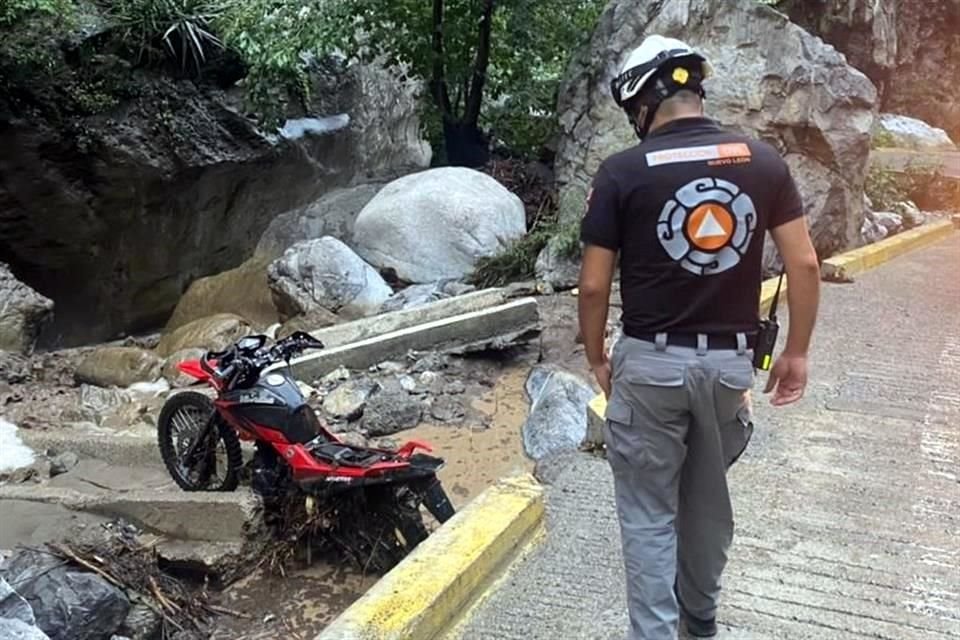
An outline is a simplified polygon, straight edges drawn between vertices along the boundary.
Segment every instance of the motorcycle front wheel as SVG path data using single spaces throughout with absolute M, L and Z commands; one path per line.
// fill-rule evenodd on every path
M 234 491 L 239 483 L 239 472 L 242 465 L 242 453 L 239 439 L 235 431 L 218 416 L 212 400 L 203 394 L 195 392 L 181 392 L 170 397 L 162 409 L 158 421 L 158 442 L 162 458 L 169 473 L 178 486 L 185 491 Z

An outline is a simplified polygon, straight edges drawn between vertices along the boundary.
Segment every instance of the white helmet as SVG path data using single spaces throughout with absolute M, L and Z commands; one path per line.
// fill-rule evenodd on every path
M 646 103 L 650 108 L 648 112 L 648 122 L 642 127 L 635 123 L 639 135 L 645 132 L 659 103 L 678 91 L 686 89 L 697 92 L 703 97 L 702 81 L 713 75 L 713 68 L 706 58 L 687 44 L 679 40 L 658 35 L 651 35 L 644 40 L 640 46 L 630 53 L 620 73 L 611 83 L 611 91 L 618 106 L 623 107 L 630 100 L 638 96 L 650 85 L 653 89 Z M 673 73 L 663 74 L 657 73 L 665 68 Z

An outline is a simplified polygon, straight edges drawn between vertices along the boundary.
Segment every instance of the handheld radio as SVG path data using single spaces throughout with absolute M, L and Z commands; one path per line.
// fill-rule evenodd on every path
M 777 288 L 773 297 L 768 318 L 761 320 L 759 330 L 756 336 L 756 344 L 754 350 L 753 366 L 762 371 L 769 371 L 773 362 L 773 355 L 780 328 L 779 322 L 777 318 L 777 311 L 779 299 L 785 273 L 781 271 L 778 282 Z

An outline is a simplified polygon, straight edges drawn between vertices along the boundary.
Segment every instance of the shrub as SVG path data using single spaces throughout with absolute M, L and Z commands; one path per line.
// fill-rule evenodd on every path
M 204 0 L 113 0 L 110 7 L 111 13 L 118 24 L 123 41 L 138 50 L 138 60 L 155 61 L 165 53 L 168 57 L 180 63 L 184 70 L 191 62 L 198 73 L 210 50 L 214 48 L 223 48 L 222 42 L 212 29 L 212 23 L 223 11 L 223 6 Z

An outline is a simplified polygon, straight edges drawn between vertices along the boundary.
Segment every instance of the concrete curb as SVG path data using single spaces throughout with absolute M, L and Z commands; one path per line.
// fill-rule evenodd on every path
M 19 433 L 25 445 L 38 452 L 50 449 L 60 452 L 69 451 L 82 456 L 99 459 L 112 464 L 133 466 L 138 465 L 148 466 L 163 465 L 156 438 L 138 437 L 107 434 L 92 434 L 84 432 L 72 432 L 68 430 L 44 432 L 40 431 L 21 430 Z
M 544 515 L 543 489 L 531 475 L 524 475 L 517 478 L 502 480 L 485 491 L 439 529 L 324 630 L 315 640 L 433 640 L 465 609 L 495 571 L 507 563 L 536 530 Z
M 821 269 L 823 280 L 838 282 L 851 282 L 853 276 L 880 265 L 908 252 L 931 244 L 945 238 L 955 231 L 955 224 L 949 220 L 944 220 L 935 223 L 924 225 L 870 245 L 832 257 L 824 261 Z

